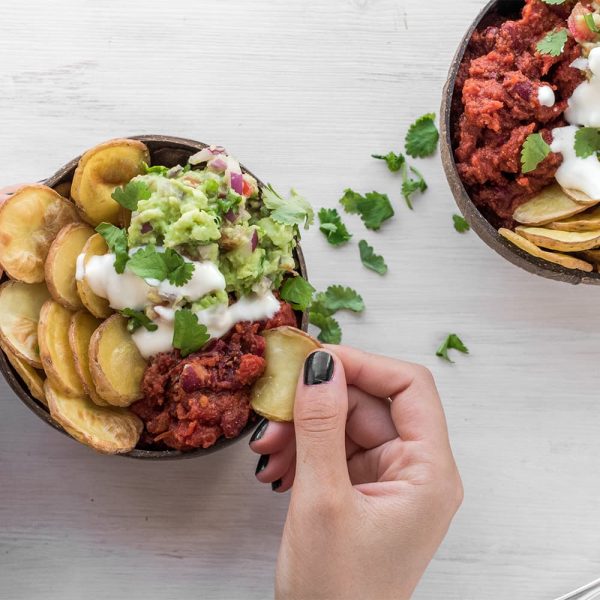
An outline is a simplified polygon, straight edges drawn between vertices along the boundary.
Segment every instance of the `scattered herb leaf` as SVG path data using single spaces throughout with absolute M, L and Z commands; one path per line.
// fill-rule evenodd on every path
M 461 215 L 454 214 L 452 217 L 454 223 L 454 227 L 456 231 L 460 233 L 464 233 L 470 230 L 470 227 L 467 221 Z
M 112 198 L 122 206 L 128 210 L 135 211 L 140 200 L 144 200 L 150 198 L 152 192 L 145 182 L 136 180 L 132 180 L 123 187 L 116 187 L 112 194 Z
M 600 129 L 591 127 L 583 127 L 578 129 L 575 135 L 575 141 L 574 148 L 577 157 L 586 158 L 600 152 Z
M 329 243 L 333 245 L 340 245 L 350 240 L 352 236 L 348 231 L 346 227 L 342 221 L 337 209 L 330 209 L 322 208 L 318 214 L 320 225 L 320 229 L 326 236 Z
M 555 29 L 547 34 L 544 38 L 537 43 L 536 48 L 539 53 L 556 57 L 561 55 L 564 49 L 568 36 L 566 29 L 562 28 L 563 29 Z
M 380 155 L 372 154 L 371 156 L 376 159 L 385 160 L 390 171 L 395 172 L 399 171 L 405 163 L 405 158 L 402 153 L 396 154 L 394 152 L 390 152 L 386 155 Z
M 175 314 L 174 325 L 173 346 L 180 350 L 182 357 L 185 357 L 203 347 L 210 338 L 206 326 L 198 322 L 198 318 L 190 309 L 180 309 Z
M 522 172 L 527 173 L 535 170 L 538 166 L 551 152 L 550 146 L 544 140 L 540 133 L 534 133 L 528 135 L 523 145 L 521 153 L 521 158 Z
M 431 156 L 435 152 L 439 138 L 439 133 L 435 124 L 435 113 L 428 113 L 418 118 L 410 127 L 406 136 L 405 143 L 406 152 L 413 158 L 421 158 Z
M 445 340 L 438 349 L 435 355 L 449 362 L 453 363 L 453 362 L 448 355 L 448 349 L 454 349 L 462 353 L 468 354 L 469 352 L 468 348 L 464 344 L 457 334 L 449 334 Z
M 327 316 L 321 313 L 311 311 L 309 317 L 310 323 L 321 329 L 317 339 L 325 343 L 338 344 L 341 342 L 342 336 L 341 328 L 337 320 L 331 316 Z
M 350 214 L 359 214 L 358 202 L 364 197 L 351 189 L 346 189 L 343 196 L 340 200 L 340 202 L 344 208 L 345 211 Z
M 409 209 L 413 210 L 412 199 L 412 194 L 418 192 L 422 193 L 427 190 L 427 185 L 421 173 L 413 167 L 410 167 L 410 172 L 417 177 L 413 179 L 410 177 L 406 168 L 403 171 L 402 194 L 406 202 Z
M 394 215 L 394 211 L 387 195 L 373 191 L 365 195 L 365 197 L 360 199 L 358 203 L 358 208 L 360 216 L 364 223 L 366 228 L 373 230 L 379 230 L 383 222 L 389 219 Z
M 361 261 L 364 266 L 376 272 L 381 275 L 387 273 L 388 268 L 382 256 L 375 254 L 374 249 L 364 240 L 359 241 L 359 249 Z
M 129 270 L 138 276 L 147 279 L 154 279 L 161 281 L 167 278 L 167 268 L 163 257 L 161 253 L 157 252 L 155 246 L 151 245 L 147 245 L 134 253 L 130 258 L 128 264 Z
M 123 273 L 126 265 L 129 259 L 128 250 L 128 242 L 125 230 L 108 223 L 101 223 L 95 229 L 105 240 L 111 253 L 115 254 L 114 268 L 117 273 Z
M 127 328 L 131 333 L 142 327 L 143 327 L 149 331 L 155 331 L 158 329 L 158 325 L 151 320 L 144 312 L 135 310 L 130 308 L 126 308 L 120 311 L 122 315 L 128 318 Z
M 311 312 L 317 312 L 326 316 L 330 316 L 341 310 L 349 310 L 355 312 L 362 312 L 365 307 L 363 299 L 356 291 L 349 287 L 344 287 L 340 285 L 331 285 L 325 292 L 321 292 L 316 295 L 311 307 Z
M 283 285 L 280 291 L 280 295 L 282 299 L 290 303 L 295 310 L 305 311 L 311 304 L 315 288 L 301 276 L 297 276 L 292 278 L 288 278 Z
M 567 0 L 544 0 L 542 1 L 549 5 L 558 5 L 562 4 Z
M 314 217 L 314 212 L 308 201 L 292 189 L 289 197 L 287 200 L 283 198 L 275 191 L 270 184 L 262 190 L 262 197 L 263 203 L 270 211 L 271 218 L 277 222 L 282 224 L 299 226 L 303 224 L 305 230 L 313 223 Z

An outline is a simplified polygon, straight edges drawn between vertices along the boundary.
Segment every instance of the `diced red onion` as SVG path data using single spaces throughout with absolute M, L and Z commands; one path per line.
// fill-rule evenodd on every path
M 242 195 L 243 189 L 243 176 L 241 173 L 237 173 L 231 172 L 231 187 L 234 191 L 240 195 Z
M 217 153 L 207 147 L 201 150 L 190 157 L 187 161 L 192 165 L 194 165 L 211 160 Z
M 256 249 L 258 245 L 258 241 L 259 241 L 257 230 L 255 229 L 252 236 L 251 241 L 251 247 L 253 253 Z
M 227 167 L 227 164 L 224 159 L 219 156 L 218 157 L 211 160 L 208 164 L 208 166 L 211 170 L 219 172 L 225 171 Z
M 225 215 L 225 217 L 228 221 L 232 223 L 236 221 L 237 215 L 230 209 Z
M 151 232 L 153 229 L 152 225 L 148 222 L 146 222 L 142 224 L 141 229 L 141 233 L 144 234 Z

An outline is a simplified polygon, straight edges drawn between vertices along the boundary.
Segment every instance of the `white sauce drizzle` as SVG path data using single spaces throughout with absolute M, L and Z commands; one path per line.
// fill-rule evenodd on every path
M 173 345 L 174 323 L 160 318 L 153 321 L 159 328 L 153 332 L 141 327 L 132 334 L 132 338 L 138 349 L 144 358 L 148 358 L 159 353 L 168 351 L 172 349 Z
M 568 107 L 565 113 L 566 120 L 572 125 L 579 125 L 593 127 L 600 127 L 600 47 L 596 47 L 591 50 L 588 59 L 589 68 L 592 73 L 592 77 L 588 80 L 582 82 L 575 90 L 568 102 Z
M 553 90 L 550 86 L 544 85 L 538 88 L 538 101 L 541 106 L 550 107 L 554 106 L 555 102 L 555 95 Z

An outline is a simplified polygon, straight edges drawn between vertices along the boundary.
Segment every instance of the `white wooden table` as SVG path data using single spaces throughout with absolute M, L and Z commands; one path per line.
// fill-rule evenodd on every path
M 356 238 L 339 251 L 328 246 L 316 228 L 306 235 L 304 247 L 313 283 L 321 289 L 333 282 L 350 285 L 361 291 L 369 308 L 363 317 L 342 316 L 345 343 L 427 364 L 437 376 L 466 490 L 465 504 L 414 597 L 421 600 L 550 599 L 600 575 L 600 384 L 600 289 L 553 283 L 522 272 L 491 252 L 473 233 L 458 235 L 450 219 L 456 210 L 437 157 L 419 163 L 431 188 L 410 213 L 400 198 L 400 182 L 369 154 L 400 149 L 407 126 L 421 113 L 438 110 L 445 73 L 458 42 L 484 0 L 327 0 L 229 0 L 221 2 L 86 0 L 31 0 L 0 5 L 0 184 L 39 180 L 94 143 L 116 136 L 145 133 L 166 133 L 224 145 L 258 175 L 283 190 L 295 185 L 317 206 L 335 206 L 344 188 L 388 192 L 398 212 L 380 233 L 366 232 L 357 218 L 346 219 Z M 149 463 L 99 456 L 43 425 L 2 383 L 0 395 L 0 598 L 10 600 L 185 599 L 261 599 L 271 597 L 275 556 L 288 501 L 254 481 L 255 458 L 243 442 L 215 456 L 173 463 Z M 472 353 L 449 366 L 433 356 L 438 344 L 449 331 L 460 333 Z M 384 279 L 360 266 L 356 242 L 364 237 L 386 258 L 391 270 Z

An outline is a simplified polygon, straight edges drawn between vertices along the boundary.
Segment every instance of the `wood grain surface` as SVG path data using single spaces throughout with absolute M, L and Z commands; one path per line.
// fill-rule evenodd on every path
M 461 236 L 453 230 L 451 216 L 456 210 L 437 157 L 418 162 L 430 186 L 411 213 L 400 198 L 400 182 L 369 154 L 400 149 L 407 126 L 421 113 L 438 110 L 442 86 L 454 49 L 484 0 L 327 0 L 229 0 L 222 2 L 83 0 L 8 0 L 0 6 L 0 148 L 1 184 L 39 180 L 85 149 L 112 136 L 161 132 L 224 145 L 258 175 L 283 190 L 295 186 L 317 206 L 335 206 L 344 188 L 388 192 L 398 211 L 379 233 L 366 232 L 358 218 L 347 217 L 354 242 L 341 249 L 331 249 L 315 227 L 303 243 L 313 283 L 320 288 L 335 282 L 360 290 L 369 308 L 362 317 L 341 316 L 346 344 L 427 364 L 437 377 L 466 491 L 465 504 L 415 595 L 416 600 L 506 600 L 551 599 L 600 575 L 600 435 L 600 289 L 573 287 L 528 275 L 494 254 L 472 232 Z M 9 600 L 192 599 L 262 599 L 271 597 L 274 564 L 288 499 L 260 486 L 253 477 L 255 459 L 244 441 L 220 453 L 200 460 L 156 464 L 99 456 L 43 425 L 2 383 L 0 390 L 0 598 Z M 449 331 L 459 333 L 472 352 L 449 366 L 433 356 L 437 346 Z M 390 273 L 382 278 L 360 266 L 357 245 L 366 238 L 388 261 Z

